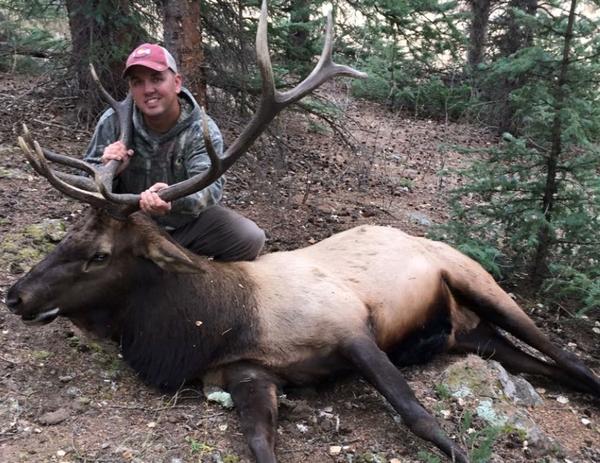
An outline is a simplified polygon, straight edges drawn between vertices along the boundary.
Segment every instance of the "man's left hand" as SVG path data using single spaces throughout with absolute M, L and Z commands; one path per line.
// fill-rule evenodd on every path
M 171 203 L 161 199 L 157 193 L 168 186 L 166 183 L 156 183 L 148 189 L 141 193 L 140 204 L 140 209 L 148 214 L 161 216 L 167 214 L 171 209 Z

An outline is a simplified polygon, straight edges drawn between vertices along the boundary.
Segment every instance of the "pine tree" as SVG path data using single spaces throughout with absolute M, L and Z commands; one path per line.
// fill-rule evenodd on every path
M 531 25 L 533 34 L 530 45 L 490 64 L 486 78 L 496 82 L 508 79 L 521 82 L 509 95 L 518 129 L 513 133 L 504 133 L 502 145 L 491 150 L 465 173 L 470 181 L 456 193 L 454 205 L 455 223 L 446 230 L 462 249 L 478 258 L 490 269 L 505 276 L 517 274 L 529 275 L 526 281 L 555 300 L 575 300 L 585 308 L 600 307 L 600 249 L 598 245 L 600 217 L 600 184 L 597 173 L 600 168 L 600 101 L 597 91 L 597 76 L 600 69 L 600 23 L 595 16 L 587 16 L 576 0 L 571 0 L 567 11 L 561 2 L 552 2 L 552 9 L 539 9 Z

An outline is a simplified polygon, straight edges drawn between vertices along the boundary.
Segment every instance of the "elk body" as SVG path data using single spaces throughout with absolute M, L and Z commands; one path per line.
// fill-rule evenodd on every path
M 259 463 L 275 462 L 274 444 L 277 414 L 276 389 L 289 384 L 308 384 L 343 371 L 357 371 L 373 384 L 399 413 L 408 427 L 416 434 L 429 441 L 458 462 L 468 462 L 467 454 L 445 434 L 416 398 L 396 366 L 426 360 L 438 352 L 456 349 L 495 358 L 512 370 L 546 376 L 561 384 L 600 397 L 600 379 L 576 357 L 549 342 L 532 321 L 478 264 L 447 245 L 412 236 L 388 227 L 363 226 L 337 234 L 313 246 L 293 251 L 267 254 L 252 262 L 221 263 L 182 249 L 146 215 L 135 211 L 139 197 L 113 194 L 110 190 L 115 163 L 98 172 L 78 161 L 42 149 L 28 136 L 20 142 L 32 166 L 63 193 L 94 205 L 55 249 L 7 292 L 6 305 L 26 322 L 47 323 L 62 315 L 84 329 L 120 342 L 123 357 L 146 383 L 163 388 L 178 388 L 184 381 L 202 377 L 206 384 L 219 385 L 231 393 L 252 452 Z M 159 192 L 169 200 L 207 186 L 241 155 L 278 111 L 336 74 L 359 76 L 359 72 L 330 63 L 330 52 L 325 51 L 316 70 L 298 88 L 281 95 L 267 85 L 261 108 L 249 127 L 220 159 L 213 157 L 213 167 L 207 174 Z M 549 357 L 551 361 L 540 360 L 518 349 L 499 332 L 500 327 Z M 94 175 L 94 180 L 51 170 L 48 159 L 84 169 Z M 266 49 L 266 11 L 264 3 L 257 48 Z M 259 50 L 262 78 L 269 81 L 270 67 Z M 126 121 L 128 104 L 113 103 Z

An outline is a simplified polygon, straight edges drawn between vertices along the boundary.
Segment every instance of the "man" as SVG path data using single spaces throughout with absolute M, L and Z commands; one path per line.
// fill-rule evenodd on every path
M 252 221 L 218 204 L 222 196 L 224 181 L 222 177 L 205 189 L 171 203 L 163 201 L 157 193 L 170 184 L 181 181 L 208 169 L 210 162 L 204 142 L 200 108 L 188 90 L 182 87 L 182 80 L 173 57 L 165 48 L 155 44 L 143 44 L 136 48 L 128 57 L 123 75 L 128 81 L 135 105 L 133 113 L 133 143 L 129 148 L 119 141 L 116 118 L 112 109 L 107 110 L 101 117 L 84 159 L 93 163 L 106 163 L 112 160 L 122 160 L 114 190 L 123 193 L 141 193 L 140 209 L 155 218 L 180 244 L 196 253 L 224 261 L 239 260 L 253 260 L 261 251 L 265 238 L 264 232 Z M 209 119 L 210 139 L 219 156 L 223 149 L 222 135 L 213 120 Z

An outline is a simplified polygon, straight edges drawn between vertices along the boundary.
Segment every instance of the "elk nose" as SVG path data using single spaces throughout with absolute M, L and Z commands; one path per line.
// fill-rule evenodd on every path
M 5 299 L 5 302 L 10 311 L 14 313 L 18 308 L 22 301 L 18 291 L 17 291 L 14 286 L 9 289 Z

